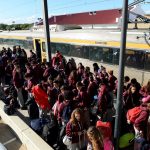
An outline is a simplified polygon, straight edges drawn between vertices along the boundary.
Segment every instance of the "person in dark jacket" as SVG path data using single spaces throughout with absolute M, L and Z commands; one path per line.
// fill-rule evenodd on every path
M 20 66 L 19 65 L 15 65 L 14 67 L 13 74 L 13 82 L 15 87 L 17 91 L 18 99 L 17 97 L 20 106 L 22 110 L 23 109 L 25 108 L 24 102 L 25 104 L 23 95 L 22 90 L 24 82 L 23 76 L 21 70 Z
M 133 85 L 129 88 L 130 89 L 125 92 L 123 98 L 124 96 L 124 108 L 127 110 L 132 109 L 132 108 L 140 105 L 140 101 L 141 95 L 139 92 L 138 90 L 137 92 L 137 87 L 134 85 Z
M 93 76 L 90 76 L 89 79 L 89 84 L 87 90 L 87 92 L 91 101 L 93 101 L 94 97 L 94 96 L 98 94 L 97 90 L 98 86 L 96 82 L 94 81 Z
M 11 60 L 8 60 L 7 62 L 7 66 L 5 68 L 5 83 L 6 85 L 10 85 L 12 81 L 12 72 L 14 68 Z

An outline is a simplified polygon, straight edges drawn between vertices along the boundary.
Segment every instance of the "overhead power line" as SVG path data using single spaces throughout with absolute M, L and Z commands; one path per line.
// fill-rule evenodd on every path
M 59 5 L 54 5 L 49 7 L 50 9 L 54 7 L 58 7 L 63 5 L 67 5 L 68 3 L 67 1 L 67 3 L 57 4 Z M 81 0 L 71 0 L 73 1 L 69 1 L 69 4 L 72 3 L 80 1 L 81 3 Z
M 52 11 L 57 10 L 65 9 L 68 8 L 72 8 L 81 6 L 86 5 L 87 6 L 88 5 L 92 5 L 98 3 L 109 1 L 114 1 L 112 0 L 98 0 L 100 1 L 88 2 L 83 2 L 76 5 L 71 5 L 57 8 L 53 9 L 51 9 Z

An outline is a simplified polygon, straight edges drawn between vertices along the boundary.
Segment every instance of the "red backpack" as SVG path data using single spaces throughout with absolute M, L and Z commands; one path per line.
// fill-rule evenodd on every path
M 131 123 L 134 123 L 136 119 L 140 114 L 142 110 L 141 111 L 140 107 L 135 107 L 129 110 L 128 111 L 126 115 L 128 121 L 129 119 Z

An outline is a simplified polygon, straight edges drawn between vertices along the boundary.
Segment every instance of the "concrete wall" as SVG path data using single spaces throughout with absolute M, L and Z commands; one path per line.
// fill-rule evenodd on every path
M 1 100 L 0 103 L 0 115 L 4 123 L 5 123 L 10 126 L 10 127 L 16 134 L 22 143 L 26 148 L 28 150 L 54 150 L 39 136 L 25 123 L 16 115 L 15 114 L 11 116 L 8 116 L 3 110 L 4 104 Z

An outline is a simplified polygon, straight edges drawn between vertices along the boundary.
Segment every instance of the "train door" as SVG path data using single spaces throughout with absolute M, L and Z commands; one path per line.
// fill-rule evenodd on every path
M 41 59 L 42 58 L 41 53 L 41 43 L 40 39 L 35 39 L 35 47 L 37 58 Z
M 47 61 L 46 58 L 46 50 L 45 41 L 42 41 L 41 44 L 41 50 L 42 58 L 42 62 L 46 62 Z

